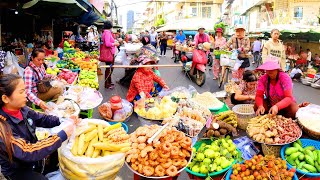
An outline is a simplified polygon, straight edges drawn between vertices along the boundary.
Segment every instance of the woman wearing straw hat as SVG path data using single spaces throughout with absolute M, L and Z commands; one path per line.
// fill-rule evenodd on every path
M 154 72 L 153 71 L 151 67 L 140 67 L 142 68 L 138 68 L 134 75 L 133 75 L 127 95 L 126 99 L 130 102 L 133 102 L 134 100 L 138 100 L 141 98 L 146 98 L 144 97 L 151 98 L 152 96 L 156 96 L 158 92 L 159 92 L 163 89 L 169 89 L 164 80 L 162 79 Z M 146 35 L 144 36 L 143 36 L 141 40 L 143 44 L 145 44 L 142 49 L 137 61 L 142 65 L 147 65 L 156 64 L 158 63 L 158 59 L 156 55 L 156 50 L 150 43 L 150 36 Z M 158 83 L 156 86 L 154 82 Z
M 256 97 L 255 102 L 256 100 L 255 109 L 257 115 L 268 113 L 272 115 L 276 115 L 279 114 L 284 116 L 287 118 L 295 118 L 295 115 L 299 107 L 295 100 L 293 96 L 293 84 L 291 79 L 289 75 L 283 72 L 278 62 L 272 61 L 268 61 L 268 57 L 265 63 L 256 69 L 259 70 L 266 71 L 266 74 L 260 77 L 257 88 Z

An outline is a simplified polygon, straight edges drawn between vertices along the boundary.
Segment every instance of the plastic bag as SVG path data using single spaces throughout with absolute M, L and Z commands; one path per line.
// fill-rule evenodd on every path
M 60 169 L 64 177 L 68 179 L 114 179 L 119 171 L 123 165 L 125 160 L 125 153 L 118 153 L 102 157 L 94 158 L 75 156 L 71 153 L 71 149 L 75 140 L 75 136 L 80 133 L 82 133 L 81 130 L 86 130 L 90 123 L 95 124 L 100 124 L 104 126 L 109 126 L 109 123 L 105 121 L 97 119 L 83 119 L 80 124 L 78 124 L 77 129 L 73 134 L 68 142 L 64 142 L 59 150 L 58 149 Z
M 230 64 L 230 60 L 229 56 L 225 54 L 221 54 L 220 59 L 220 65 L 223 66 L 228 66 Z
M 52 172 L 45 175 L 46 178 L 48 178 L 48 180 L 65 180 L 65 178 L 64 178 L 59 170 Z
M 126 56 L 124 48 L 123 49 L 121 46 L 120 51 L 117 55 L 115 59 L 115 63 L 117 63 L 121 64 L 123 59 L 123 56 Z
M 125 111 L 127 117 L 130 113 L 131 113 L 133 109 L 133 105 L 128 101 L 124 99 L 122 99 L 123 110 Z
M 124 109 L 120 109 L 118 111 L 117 109 L 114 113 L 113 118 L 114 121 L 120 121 L 126 118 L 126 111 Z
M 255 146 L 251 139 L 250 139 L 246 136 L 245 136 L 238 138 L 233 140 L 233 141 L 237 147 L 241 152 L 242 154 L 242 158 L 246 160 L 252 159 L 253 156 L 259 153 L 259 151 Z
M 237 59 L 233 69 L 233 71 L 237 71 L 240 67 L 244 61 L 243 60 L 239 60 Z
M 16 73 L 20 75 L 22 77 L 23 77 L 24 71 L 24 69 L 19 66 L 18 60 L 16 56 L 12 53 L 8 51 L 5 59 L 5 65 L 6 65 L 3 70 L 4 75 L 5 74 L 9 74 L 13 73 L 16 74 Z
M 197 93 L 197 91 L 193 86 L 189 85 L 188 88 L 181 86 L 175 88 L 171 90 L 162 90 L 159 94 L 159 95 L 157 96 L 162 97 L 166 96 L 171 95 L 176 92 L 182 93 L 187 95 L 188 96 L 184 97 L 188 99 L 193 97 L 193 95 Z

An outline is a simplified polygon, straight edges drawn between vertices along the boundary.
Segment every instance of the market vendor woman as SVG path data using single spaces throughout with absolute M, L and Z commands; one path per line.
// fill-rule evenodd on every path
M 266 74 L 260 77 L 257 88 L 256 97 L 256 102 L 255 107 L 257 115 L 268 113 L 272 115 L 276 115 L 279 114 L 285 116 L 286 118 L 290 118 L 294 119 L 297 111 L 299 107 L 294 98 L 292 92 L 293 88 L 293 84 L 290 76 L 282 71 L 280 66 L 277 62 L 273 61 L 268 61 L 256 69 L 266 71 Z
M 45 102 L 43 101 L 52 100 L 56 100 L 63 92 L 63 88 L 61 87 L 52 87 L 46 92 L 41 92 L 43 93 L 38 92 L 37 86 L 37 82 L 38 83 L 45 78 L 53 78 L 52 75 L 47 74 L 43 64 L 45 56 L 45 52 L 42 48 L 37 48 L 32 51 L 31 56 L 31 60 L 29 64 L 26 68 L 24 72 L 24 78 L 26 89 L 27 96 L 30 101 L 41 108 L 43 110 L 47 110 L 48 108 Z
M 43 167 L 44 159 L 48 156 L 56 151 L 61 145 L 71 134 L 78 119 L 73 119 L 74 123 L 72 123 L 59 132 L 45 139 L 39 141 L 35 134 L 35 128 L 38 127 L 51 128 L 60 125 L 59 117 L 51 116 L 36 112 L 26 106 L 27 98 L 26 100 L 25 86 L 23 80 L 20 76 L 14 74 L 0 75 L 0 97 L 1 95 L 0 104 L 0 161 L 1 171 L 5 178 L 12 180 L 31 179 L 38 180 L 47 179 L 41 172 Z M 56 164 L 52 164 L 57 170 L 57 159 Z M 50 158 L 50 162 L 53 163 L 53 162 Z
M 142 68 L 138 68 L 133 77 L 131 81 L 129 89 L 127 95 L 127 99 L 129 102 L 133 102 L 134 100 L 138 100 L 141 98 L 148 97 L 146 98 L 151 98 L 154 93 L 155 95 L 155 91 L 161 91 L 162 87 L 164 89 L 169 89 L 163 79 L 162 79 L 157 75 L 153 72 L 152 68 L 148 67 L 140 67 Z M 143 36 L 141 40 L 144 45 L 141 50 L 141 54 L 138 58 L 141 65 L 148 65 L 155 64 L 159 61 L 158 60 L 156 53 L 156 49 L 150 44 L 150 36 Z M 154 82 L 158 83 L 159 84 L 155 86 Z
M 250 70 L 246 70 L 243 74 L 243 79 L 240 83 L 235 92 L 236 93 L 231 94 L 231 100 L 232 104 L 236 105 L 239 104 L 254 104 L 256 92 L 257 78 L 255 74 L 251 71 Z

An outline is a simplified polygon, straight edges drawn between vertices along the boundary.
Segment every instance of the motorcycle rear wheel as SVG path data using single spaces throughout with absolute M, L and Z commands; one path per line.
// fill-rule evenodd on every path
M 201 71 L 197 70 L 195 77 L 195 82 L 198 86 L 202 87 L 200 86 L 204 85 L 206 78 L 206 73 L 205 73 Z

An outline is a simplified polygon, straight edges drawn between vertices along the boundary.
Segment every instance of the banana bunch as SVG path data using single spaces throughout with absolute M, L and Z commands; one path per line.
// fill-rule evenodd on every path
M 75 141 L 72 146 L 71 153 L 75 156 L 83 156 L 87 157 L 96 158 L 105 156 L 118 153 L 124 153 L 130 150 L 129 136 L 126 132 L 121 126 L 121 122 L 113 125 L 105 127 L 100 124 L 90 124 L 88 128 L 84 130 L 80 129 L 77 131 L 82 131 L 82 133 L 75 133 L 80 135 L 75 137 Z
M 237 117 L 235 113 L 231 110 L 227 110 L 229 111 L 222 112 L 214 116 L 214 118 L 218 121 L 222 121 L 231 125 L 234 127 L 237 127 Z
M 117 175 L 124 163 L 124 158 L 118 159 L 110 163 L 104 163 L 86 164 L 82 164 L 76 163 L 70 160 L 63 156 L 59 153 L 59 163 L 60 169 L 64 177 L 69 180 L 90 179 L 115 179 Z

